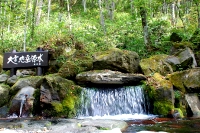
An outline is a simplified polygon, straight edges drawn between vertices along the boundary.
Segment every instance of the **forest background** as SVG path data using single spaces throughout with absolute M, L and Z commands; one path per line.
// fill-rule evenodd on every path
M 91 54 L 98 51 L 106 50 L 113 47 L 116 47 L 137 52 L 140 56 L 142 58 L 150 56 L 154 54 L 168 54 L 170 49 L 173 44 L 170 40 L 170 36 L 175 33 L 182 38 L 181 41 L 188 44 L 194 32 L 200 29 L 200 0 L 0 0 L 0 53 L 8 52 L 15 48 L 18 51 L 35 51 L 37 47 L 47 47 L 56 48 L 56 44 L 72 47 L 77 44 L 82 44 Z

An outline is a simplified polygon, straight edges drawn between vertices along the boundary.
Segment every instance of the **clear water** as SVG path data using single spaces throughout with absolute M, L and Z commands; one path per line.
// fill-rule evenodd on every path
M 139 119 L 147 119 L 156 116 L 150 115 L 150 105 L 148 102 L 148 98 L 144 95 L 144 91 L 142 87 L 140 86 L 123 86 L 115 87 L 117 86 L 113 87 L 101 87 L 91 88 L 93 87 L 84 88 L 82 94 L 82 99 L 81 108 L 78 114 L 78 118 L 83 118 L 104 119 L 118 119 L 122 120 Z

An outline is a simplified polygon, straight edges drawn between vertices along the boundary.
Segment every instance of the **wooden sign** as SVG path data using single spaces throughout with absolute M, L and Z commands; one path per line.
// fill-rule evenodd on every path
M 13 68 L 25 68 L 40 67 L 44 67 L 48 66 L 48 51 L 38 51 L 34 52 L 10 52 L 4 53 L 3 64 L 3 69 L 6 70 Z

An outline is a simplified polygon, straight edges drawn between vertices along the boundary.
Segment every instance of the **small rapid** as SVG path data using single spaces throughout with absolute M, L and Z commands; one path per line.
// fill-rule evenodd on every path
M 150 115 L 150 107 L 151 107 L 147 97 L 144 93 L 144 89 L 140 86 L 121 86 L 115 87 L 117 86 L 113 87 L 90 87 L 84 88 L 82 92 L 81 105 L 80 110 L 78 114 L 78 118 L 84 118 L 105 119 L 121 119 L 125 120 L 134 119 L 145 119 L 153 116 L 154 115 Z

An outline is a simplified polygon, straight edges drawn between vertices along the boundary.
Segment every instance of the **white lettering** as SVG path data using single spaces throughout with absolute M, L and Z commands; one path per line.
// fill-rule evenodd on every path
M 36 54 L 34 55 L 25 55 L 27 56 L 21 55 L 20 57 L 16 55 L 10 56 L 8 59 L 7 64 L 12 63 L 13 64 L 17 64 L 15 65 L 22 63 L 33 63 L 33 65 L 41 65 L 41 62 L 43 62 L 43 58 L 42 60 L 43 54 L 39 53 L 41 54 L 38 56 Z

